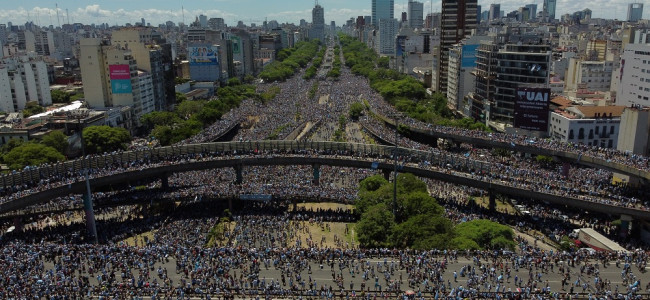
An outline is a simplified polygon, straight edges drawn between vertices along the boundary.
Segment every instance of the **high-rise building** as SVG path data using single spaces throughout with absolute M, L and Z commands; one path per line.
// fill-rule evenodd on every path
M 136 61 L 138 69 L 148 72 L 152 76 L 154 88 L 155 106 L 156 110 L 164 109 L 171 104 L 173 93 L 165 87 L 173 84 L 173 76 L 166 75 L 166 71 L 171 69 L 172 62 L 171 57 L 171 45 L 165 42 L 159 43 L 153 39 L 155 31 L 151 28 L 125 28 L 113 32 L 110 44 L 119 46 L 130 50 L 132 55 Z
M 325 35 L 325 25 L 324 12 L 324 8 L 318 4 L 312 9 L 312 23 L 309 36 L 310 39 L 317 39 L 324 43 Z
M 642 19 L 643 13 L 643 3 L 631 3 L 628 5 L 628 9 L 627 20 L 630 22 L 635 22 L 641 19 Z
M 223 18 L 210 18 L 208 21 L 208 26 L 210 29 L 217 30 L 224 30 L 225 28 L 225 23 Z
M 494 20 L 499 19 L 503 16 L 501 16 L 500 4 L 491 4 L 490 6 L 489 15 L 489 19 L 490 21 Z
M 198 18 L 199 20 L 200 27 L 205 28 L 209 27 L 208 26 L 208 20 L 207 16 L 201 14 Z
M 423 3 L 417 1 L 409 0 L 408 5 L 408 17 L 409 27 L 414 28 L 422 28 L 423 26 Z
M 550 21 L 555 19 L 556 14 L 556 10 L 557 0 L 544 0 L 543 5 L 544 21 Z
M 372 0 L 372 26 L 379 26 L 379 19 L 394 19 L 394 0 Z
M 39 59 L 26 56 L 5 58 L 2 62 L 3 68 L 0 68 L 0 111 L 7 112 L 17 112 L 24 109 L 27 102 L 35 101 L 42 106 L 48 106 L 52 104 L 46 63 Z
M 399 24 L 396 19 L 380 19 L 379 23 L 379 27 L 378 40 L 376 44 L 376 52 L 381 55 L 394 55 L 396 48 L 396 41 L 395 39 L 399 28 Z
M 516 93 L 517 88 L 544 88 L 548 87 L 551 55 L 550 45 L 529 43 L 523 44 L 507 44 L 500 46 L 492 42 L 482 42 L 477 51 L 477 66 L 474 72 L 476 76 L 476 87 L 472 97 L 472 117 L 484 121 L 492 121 L 504 124 L 513 124 Z
M 440 45 L 438 49 L 437 60 L 434 60 L 434 66 L 432 76 L 432 89 L 446 94 L 447 90 L 447 77 L 449 50 L 452 46 L 471 34 L 473 29 L 477 29 L 477 0 L 442 0 L 442 7 Z
M 533 20 L 537 18 L 537 4 L 529 4 L 525 6 L 525 7 L 529 9 L 529 14 L 530 12 L 529 19 L 529 20 Z

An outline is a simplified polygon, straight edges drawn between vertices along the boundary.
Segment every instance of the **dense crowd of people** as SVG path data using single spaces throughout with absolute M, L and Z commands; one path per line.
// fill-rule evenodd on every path
M 2 223 L 0 243 L 0 299 L 46 298 L 167 299 L 230 297 L 236 296 L 253 299 L 293 298 L 328 299 L 393 299 L 412 289 L 412 298 L 512 298 L 565 299 L 569 297 L 628 299 L 649 296 L 650 280 L 646 274 L 648 256 L 646 250 L 612 253 L 569 252 L 545 249 L 522 234 L 517 237 L 517 251 L 489 250 L 485 251 L 364 249 L 354 242 L 354 228 L 346 226 L 344 234 L 328 238 L 321 232 L 331 232 L 331 223 L 352 223 L 358 218 L 350 206 L 334 209 L 289 208 L 296 198 L 350 204 L 357 198 L 358 181 L 382 171 L 320 166 L 316 177 L 313 166 L 247 166 L 242 169 L 242 183 L 236 183 L 237 173 L 232 167 L 170 174 L 166 187 L 156 179 L 137 187 L 94 193 L 100 244 L 88 244 L 83 213 L 74 211 L 56 212 L 56 208 L 82 208 L 82 195 L 67 195 L 22 211 L 33 215 L 21 229 L 12 223 Z M 340 115 L 345 115 L 351 103 L 367 100 L 374 111 L 390 117 L 399 114 L 368 86 L 367 81 L 343 68 L 339 80 L 320 84 L 315 97 L 309 98 L 308 90 L 314 86 L 299 74 L 285 82 L 260 84 L 260 92 L 279 87 L 279 94 L 268 103 L 246 100 L 201 133 L 178 145 L 213 141 L 236 123 L 249 124 L 237 132 L 236 141 L 261 140 L 273 135 L 282 140 L 309 121 L 321 125 L 304 139 L 333 139 Z M 425 151 L 437 160 L 400 154 L 400 164 L 500 183 L 513 187 L 645 210 L 649 204 L 610 184 L 611 172 L 570 165 L 563 168 L 545 167 L 536 161 L 510 153 L 507 157 L 467 145 L 432 147 L 398 136 L 398 146 Z M 595 228 L 613 238 L 618 237 L 617 226 L 596 216 L 574 211 L 570 221 L 562 219 L 556 207 L 542 203 L 529 204 L 530 215 L 514 215 L 477 206 L 472 202 L 487 195 L 482 190 L 426 179 L 428 191 L 444 205 L 446 216 L 456 223 L 485 218 L 510 225 L 520 232 L 541 232 L 549 236 L 564 236 L 577 226 Z M 131 161 L 112 160 L 105 167 L 91 169 L 91 178 L 156 167 L 216 160 L 252 157 L 271 158 L 278 156 L 348 158 L 392 162 L 393 156 L 344 151 L 274 150 L 246 150 L 171 154 L 163 158 L 144 154 Z M 70 169 L 48 174 L 40 180 L 5 190 L 0 204 L 37 192 L 81 181 L 86 175 Z M 613 151 L 536 139 L 534 145 L 584 153 L 647 170 L 647 159 Z M 426 125 L 402 116 L 399 120 L 409 126 L 529 145 L 529 138 Z M 393 142 L 394 131 L 367 115 L 358 122 L 369 134 Z M 223 218 L 226 202 L 212 200 L 223 198 L 236 199 L 246 194 L 269 195 L 273 201 L 238 201 L 239 206 L 230 219 Z M 364 133 L 350 129 L 350 142 L 362 141 Z M 626 248 L 643 247 L 630 240 Z M 477 161 L 484 162 L 485 170 L 477 168 Z M 152 205 L 163 200 L 172 205 Z M 111 154 L 93 156 L 109 158 Z

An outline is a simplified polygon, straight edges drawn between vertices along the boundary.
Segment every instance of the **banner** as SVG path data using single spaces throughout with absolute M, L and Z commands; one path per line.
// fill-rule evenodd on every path
M 231 36 L 232 46 L 233 54 L 240 54 L 241 50 L 241 40 L 239 36 Z
M 111 83 L 111 89 L 113 94 L 123 94 L 132 93 L 132 87 L 131 80 L 130 69 L 129 65 L 109 65 L 109 75 Z
M 550 89 L 546 88 L 520 88 L 516 90 L 514 114 L 514 127 L 527 130 L 542 131 L 547 131 L 548 129 L 549 108 L 550 98 Z
M 211 45 L 201 45 L 197 46 L 191 46 L 188 48 L 189 58 L 189 62 L 191 66 L 196 66 L 200 65 L 211 66 L 211 65 L 216 66 L 218 63 L 218 47 Z

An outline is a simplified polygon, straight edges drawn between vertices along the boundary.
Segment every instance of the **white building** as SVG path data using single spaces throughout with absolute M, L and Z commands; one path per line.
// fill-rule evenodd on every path
M 5 58 L 0 66 L 0 111 L 7 112 L 17 112 L 24 109 L 27 102 L 36 101 L 42 106 L 48 106 L 52 104 L 48 78 L 47 65 L 41 60 L 24 56 L 20 57 Z
M 576 143 L 597 146 L 604 148 L 617 148 L 621 118 L 625 106 L 570 106 L 560 111 L 552 112 L 550 117 L 549 134 L 551 138 L 565 142 Z
M 616 98 L 616 105 L 632 106 L 634 105 L 645 106 L 650 106 L 650 44 L 627 44 L 621 57 L 621 63 L 620 72 L 621 76 Z
M 593 92 L 599 91 L 604 92 L 610 90 L 613 69 L 614 65 L 614 61 L 587 61 L 576 58 L 571 58 L 569 64 L 567 74 L 565 79 L 566 91 L 587 90 Z
M 139 108 L 134 106 L 134 110 L 138 111 L 139 109 L 140 114 L 144 114 L 149 113 L 155 111 L 155 98 L 153 90 L 153 81 L 152 77 L 150 73 L 139 70 L 137 71 L 140 96 L 140 100 L 138 104 L 142 106 Z

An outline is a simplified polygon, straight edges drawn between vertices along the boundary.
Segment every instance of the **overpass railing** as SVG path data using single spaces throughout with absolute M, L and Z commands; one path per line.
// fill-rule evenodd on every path
M 73 178 L 84 174 L 85 170 L 89 170 L 94 178 L 102 175 L 98 171 L 119 167 L 127 167 L 132 164 L 148 161 L 159 161 L 172 160 L 189 155 L 201 155 L 213 153 L 263 153 L 269 151 L 299 152 L 352 153 L 360 156 L 381 157 L 391 157 L 395 151 L 401 160 L 414 159 L 421 161 L 427 161 L 433 164 L 445 165 L 449 164 L 454 165 L 462 164 L 470 168 L 487 171 L 490 169 L 490 163 L 438 151 L 430 152 L 391 146 L 351 143 L 314 141 L 300 141 L 265 140 L 261 141 L 221 142 L 160 147 L 143 150 L 125 151 L 95 155 L 91 155 L 78 159 L 35 167 L 29 167 L 24 170 L 2 175 L 0 179 L 0 185 L 7 191 L 18 191 L 32 187 L 41 190 L 68 183 Z

